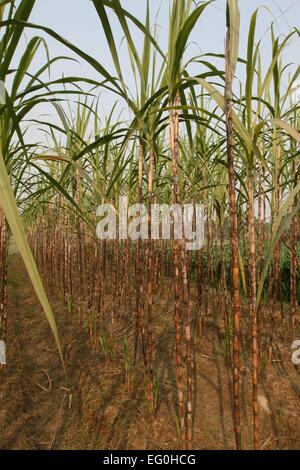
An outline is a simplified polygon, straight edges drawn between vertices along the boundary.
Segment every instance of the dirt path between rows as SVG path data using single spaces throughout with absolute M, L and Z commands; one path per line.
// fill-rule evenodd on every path
M 98 367 L 100 376 L 100 366 L 90 349 L 88 339 L 84 332 L 68 319 L 61 302 L 52 297 L 51 303 L 55 312 L 65 359 L 67 364 L 68 378 L 64 374 L 54 341 L 22 262 L 18 256 L 14 255 L 10 258 L 7 357 L 7 366 L 1 371 L 0 386 L 1 405 L 0 416 L 0 448 L 5 449 L 46 449 L 64 446 L 69 447 L 84 445 L 93 446 L 96 442 L 89 434 L 90 429 L 84 429 L 84 417 L 79 401 L 80 393 L 84 393 L 84 386 L 92 387 L 93 381 L 90 377 L 92 368 Z M 88 391 L 85 400 L 90 401 Z M 80 363 L 82 357 L 86 364 Z M 84 433 L 89 441 L 85 442 Z
M 140 364 L 129 391 L 125 385 L 125 374 L 120 355 L 109 362 L 91 348 L 88 334 L 76 318 L 69 318 L 60 299 L 50 293 L 51 304 L 55 313 L 68 373 L 68 378 L 64 375 L 52 336 L 19 255 L 12 255 L 10 259 L 7 362 L 7 366 L 0 371 L 0 449 L 165 449 L 178 447 L 174 404 L 176 397 L 172 356 L 172 327 L 160 328 L 158 321 L 157 335 L 160 339 L 157 351 L 155 367 L 161 374 L 160 394 L 162 398 L 156 421 L 151 420 L 146 399 L 143 368 Z M 229 449 L 234 447 L 230 390 L 230 371 L 225 367 L 223 350 L 218 339 L 218 333 L 212 326 L 206 337 L 201 337 L 197 348 L 195 378 L 196 385 L 194 438 L 195 448 L 210 449 Z M 268 389 L 260 392 L 268 402 L 271 412 L 261 409 L 262 441 L 264 448 L 300 448 L 300 442 L 300 392 L 299 371 L 289 364 L 288 349 L 284 348 L 280 351 L 283 369 L 274 368 Z M 251 448 L 251 374 L 247 367 L 243 370 L 242 389 L 242 422 L 245 447 Z M 168 299 L 162 299 L 160 307 L 165 325 L 170 303 Z

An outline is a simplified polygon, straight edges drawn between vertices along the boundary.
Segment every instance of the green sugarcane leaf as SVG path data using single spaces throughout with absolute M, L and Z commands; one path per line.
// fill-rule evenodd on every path
M 295 200 L 295 198 L 300 191 L 300 181 L 290 193 L 283 204 L 278 214 L 275 222 L 272 228 L 272 234 L 269 254 L 266 260 L 260 281 L 258 289 L 256 302 L 258 307 L 259 306 L 264 285 L 265 281 L 270 265 L 272 261 L 273 255 L 274 250 L 280 238 L 284 232 L 288 229 L 290 222 L 297 213 L 299 213 L 300 205 L 300 199 L 292 211 L 288 213 L 289 210 L 292 206 Z
M 279 119 L 272 119 L 272 122 L 278 126 L 279 127 L 280 127 L 295 140 L 299 143 L 300 143 L 300 133 L 293 127 L 289 124 Z
M 240 24 L 240 13 L 238 4 L 238 0 L 228 0 L 228 7 L 230 34 L 230 45 L 229 43 L 231 60 L 232 76 L 234 75 L 238 58 L 239 46 Z

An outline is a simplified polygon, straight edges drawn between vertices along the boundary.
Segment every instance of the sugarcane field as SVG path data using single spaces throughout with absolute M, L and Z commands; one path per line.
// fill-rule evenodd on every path
M 146 462 L 150 465 L 194 465 L 202 451 L 276 451 L 300 451 L 300 77 L 300 0 L 0 0 L 0 466 L 6 451 L 103 451 L 102 464 L 134 467 Z M 132 451 L 151 451 L 147 458 Z

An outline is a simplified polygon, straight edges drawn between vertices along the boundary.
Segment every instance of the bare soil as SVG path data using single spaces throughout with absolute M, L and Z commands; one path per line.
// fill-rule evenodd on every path
M 171 304 L 171 288 L 165 286 L 163 295 L 156 297 L 156 311 L 160 313 L 155 322 L 157 339 L 155 367 L 158 383 L 158 409 L 156 419 L 151 418 L 145 391 L 144 367 L 140 359 L 132 376 L 130 387 L 126 386 L 124 360 L 121 352 L 122 347 L 116 339 L 116 354 L 110 359 L 100 350 L 92 350 L 88 332 L 75 315 L 69 315 L 57 295 L 48 292 L 56 317 L 68 374 L 64 374 L 52 336 L 19 255 L 10 256 L 7 365 L 0 370 L 0 449 L 178 449 L 176 418 L 176 385 L 173 355 L 174 340 Z M 231 370 L 226 366 L 221 338 L 222 326 L 212 316 L 207 319 L 205 331 L 198 339 L 195 358 L 194 449 L 234 449 L 234 439 L 231 400 Z M 300 369 L 291 362 L 290 342 L 278 340 L 268 383 L 260 389 L 261 444 L 263 449 L 300 449 Z M 243 447 L 251 449 L 251 371 L 246 357 L 242 371 L 242 425 Z

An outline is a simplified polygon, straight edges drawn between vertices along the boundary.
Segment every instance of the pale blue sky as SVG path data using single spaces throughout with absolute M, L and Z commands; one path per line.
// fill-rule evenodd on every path
M 98 16 L 90 0 L 37 0 L 32 16 L 30 21 L 50 27 L 101 62 L 113 74 L 114 68 Z M 257 7 L 264 6 L 259 15 L 256 39 L 260 39 L 265 32 L 262 50 L 262 60 L 265 65 L 270 64 L 270 34 L 268 30 L 272 21 L 276 21 L 275 33 L 286 34 L 293 27 L 300 27 L 300 0 L 240 0 L 241 20 L 241 33 L 240 56 L 246 57 L 247 38 L 250 19 L 252 14 Z M 224 49 L 225 25 L 225 10 L 226 0 L 216 0 L 206 10 L 197 25 L 190 39 L 190 44 L 186 52 L 187 59 L 199 53 L 207 52 L 222 53 Z M 154 23 L 156 14 L 160 6 L 160 12 L 158 18 L 160 47 L 165 51 L 167 47 L 167 37 L 169 0 L 150 0 L 151 16 Z M 80 63 L 70 62 L 65 62 L 53 68 L 52 78 L 63 75 L 83 75 L 93 78 L 99 78 L 94 70 L 80 60 Z M 127 84 L 133 85 L 129 61 L 126 51 L 126 45 L 122 43 L 122 33 L 119 25 L 113 14 L 111 14 L 113 29 L 116 36 L 116 42 L 120 49 L 124 76 Z M 145 16 L 146 0 L 122 0 L 122 5 L 143 21 Z M 295 37 L 286 51 L 285 61 L 299 63 L 299 39 Z M 49 37 L 48 42 L 51 56 L 62 55 L 72 55 L 68 50 Z M 103 105 L 105 112 L 108 112 L 113 102 L 113 97 L 103 93 Z M 137 46 L 142 46 L 142 36 L 133 26 L 134 38 Z M 34 66 L 42 65 L 44 59 L 42 51 Z M 241 68 L 238 72 L 240 80 L 244 80 L 244 72 Z M 27 39 L 34 33 L 26 32 Z

